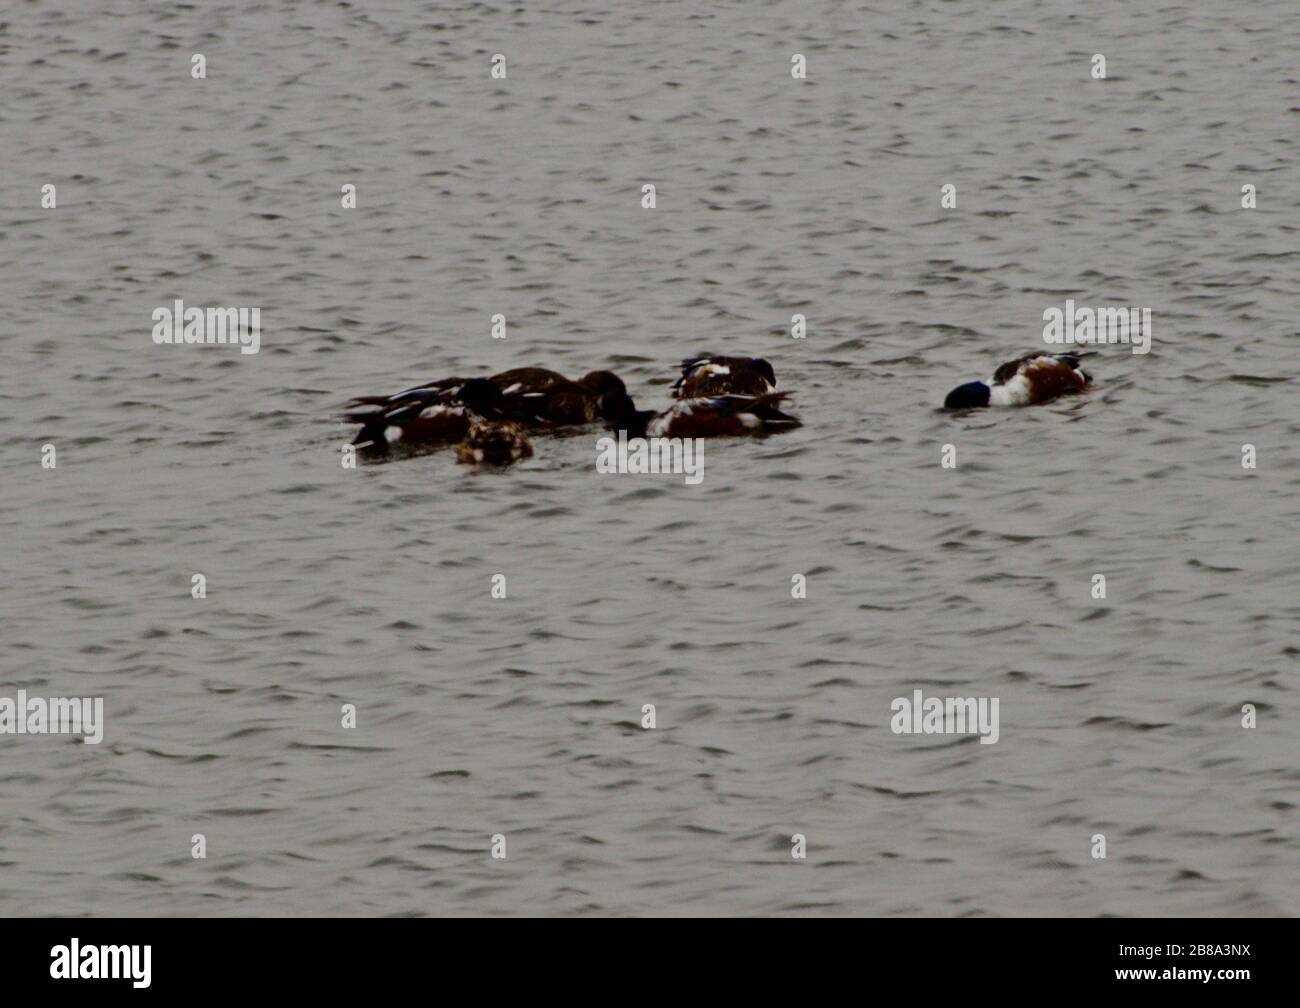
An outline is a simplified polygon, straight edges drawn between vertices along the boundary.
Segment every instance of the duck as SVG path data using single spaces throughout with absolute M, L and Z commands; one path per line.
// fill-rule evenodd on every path
M 617 375 L 607 370 L 591 371 L 575 381 L 546 368 L 524 367 L 508 370 L 478 381 L 488 381 L 500 390 L 502 397 L 495 405 L 497 413 L 525 427 L 538 428 L 582 425 L 599 419 L 599 403 L 602 396 L 611 391 L 626 392 L 625 385 Z M 437 380 L 388 396 L 363 396 L 354 398 L 351 404 L 387 407 L 415 402 L 432 403 L 464 403 L 463 392 L 468 380 L 457 377 Z
M 771 392 L 756 396 L 734 395 L 680 399 L 662 414 L 652 410 L 637 410 L 633 400 L 624 392 L 609 392 L 601 399 L 601 414 L 611 429 L 626 432 L 628 437 L 705 437 L 739 435 L 759 435 L 801 426 L 800 419 L 780 411 L 779 404 L 790 392 Z
M 526 426 L 578 426 L 599 420 L 599 404 L 603 395 L 612 392 L 626 392 L 626 387 L 618 376 L 607 370 L 592 371 L 573 381 L 559 373 L 542 368 L 526 367 L 509 370 L 493 376 L 488 379 L 498 386 L 506 400 L 506 409 L 517 416 Z
M 954 410 L 973 408 L 1023 406 L 1047 402 L 1063 394 L 1081 391 L 1091 386 L 1092 379 L 1080 366 L 1081 359 L 1096 353 L 1090 352 L 1055 354 L 1032 352 L 998 367 L 989 381 L 973 381 L 954 388 L 945 399 L 944 408 Z
M 506 465 L 532 456 L 533 450 L 530 442 L 519 425 L 511 422 L 490 422 L 476 419 L 471 422 L 468 432 L 457 448 L 457 462 L 466 464 Z
M 363 425 L 351 444 L 385 454 L 393 444 L 405 448 L 417 448 L 456 444 L 467 444 L 482 449 L 484 456 L 500 454 L 492 445 L 491 432 L 494 427 L 503 429 L 499 440 L 517 442 L 515 451 L 531 455 L 531 447 L 515 424 L 509 422 L 501 413 L 503 397 L 499 388 L 488 379 L 477 378 L 464 381 L 456 388 L 456 401 L 439 400 L 439 389 L 415 389 L 389 397 L 361 397 L 360 401 L 384 400 L 372 403 L 380 408 L 370 411 L 353 411 L 343 414 L 343 419 Z
M 775 374 L 770 362 L 762 358 L 731 356 L 720 356 L 709 353 L 702 353 L 681 361 L 681 375 L 672 387 L 672 398 L 685 399 L 704 398 L 729 394 L 758 396 L 775 391 L 777 386 Z

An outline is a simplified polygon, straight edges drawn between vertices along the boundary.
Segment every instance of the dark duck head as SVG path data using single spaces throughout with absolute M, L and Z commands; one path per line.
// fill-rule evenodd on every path
M 952 410 L 988 407 L 990 400 L 990 386 L 980 380 L 961 385 L 950 392 L 944 401 L 944 408 Z
M 654 410 L 638 411 L 631 397 L 622 391 L 611 391 L 604 394 L 600 404 L 600 414 L 610 428 L 619 431 L 625 431 L 629 437 L 644 437 L 647 423 L 656 415 Z
M 585 390 L 590 396 L 602 396 L 610 392 L 626 393 L 625 385 L 619 377 L 610 371 L 600 370 L 590 372 L 578 379 L 577 384 Z

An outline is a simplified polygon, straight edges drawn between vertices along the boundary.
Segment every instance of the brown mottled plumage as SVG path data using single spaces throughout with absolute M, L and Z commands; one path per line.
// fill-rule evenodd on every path
M 515 423 L 479 421 L 475 420 L 457 450 L 457 461 L 461 463 L 476 464 L 505 465 L 532 456 L 533 452 L 530 442 L 520 427 Z
M 504 396 L 503 413 L 530 427 L 582 425 L 598 419 L 600 398 L 609 391 L 626 391 L 623 382 L 610 371 L 592 371 L 575 382 L 556 372 L 541 368 L 517 368 L 493 376 L 489 379 L 502 390 Z
M 771 365 L 766 359 L 716 355 L 703 353 L 684 360 L 681 365 L 681 376 L 673 386 L 672 396 L 679 399 L 705 398 L 727 394 L 746 395 L 761 395 L 776 390 L 776 377 Z

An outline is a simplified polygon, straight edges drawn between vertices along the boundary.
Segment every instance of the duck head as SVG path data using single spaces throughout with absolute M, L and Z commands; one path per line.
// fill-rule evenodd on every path
M 622 391 L 609 391 L 602 396 L 600 404 L 600 415 L 612 429 L 626 431 L 629 437 L 641 437 L 645 435 L 646 426 L 655 411 L 638 411 L 631 397 Z
M 766 380 L 773 390 L 777 384 L 775 374 L 772 365 L 767 360 L 760 358 L 753 358 L 751 362 L 753 369 Z
M 603 396 L 608 393 L 626 393 L 626 388 L 622 380 L 612 372 L 604 370 L 591 371 L 578 380 L 577 384 L 593 396 Z
M 979 380 L 961 385 L 950 392 L 944 401 L 944 408 L 952 410 L 987 407 L 990 401 L 991 390 L 989 385 Z

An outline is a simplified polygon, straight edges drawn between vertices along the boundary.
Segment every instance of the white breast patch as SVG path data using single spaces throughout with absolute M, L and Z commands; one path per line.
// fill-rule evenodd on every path
M 1003 385 L 995 385 L 990 382 L 990 398 L 989 405 L 1002 407 L 1029 405 L 1031 396 L 1029 382 L 1023 374 L 1018 374 Z

